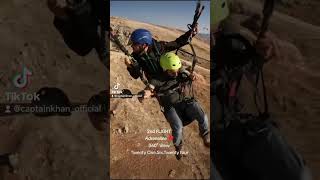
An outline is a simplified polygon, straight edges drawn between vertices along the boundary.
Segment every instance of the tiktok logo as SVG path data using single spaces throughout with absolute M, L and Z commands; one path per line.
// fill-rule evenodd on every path
M 120 85 L 120 83 L 116 83 L 116 85 L 114 85 L 113 89 L 118 90 Z
M 22 73 L 20 73 L 16 75 L 13 77 L 13 81 L 12 81 L 15 87 L 20 88 L 25 88 L 28 84 L 29 76 L 33 75 L 32 74 L 32 73 L 27 67 L 23 67 Z

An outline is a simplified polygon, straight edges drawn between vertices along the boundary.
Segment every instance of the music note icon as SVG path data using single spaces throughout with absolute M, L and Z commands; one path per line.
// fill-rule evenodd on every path
M 22 73 L 20 73 L 15 76 L 14 75 L 13 82 L 14 86 L 18 88 L 23 88 L 27 86 L 28 82 L 28 79 L 30 75 L 31 77 L 32 73 L 27 67 L 23 67 Z

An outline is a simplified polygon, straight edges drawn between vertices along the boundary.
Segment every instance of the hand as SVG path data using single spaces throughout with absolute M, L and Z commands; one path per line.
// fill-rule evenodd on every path
M 149 90 L 144 90 L 144 99 L 150 98 L 152 96 L 152 92 Z
M 125 63 L 127 67 L 128 67 L 132 66 L 132 62 L 131 61 L 129 58 L 125 58 Z
M 192 35 L 193 37 L 199 33 L 198 24 L 198 22 L 195 26 L 195 27 L 192 32 Z
M 198 80 L 197 79 L 197 74 L 193 72 L 193 74 L 192 72 L 189 76 L 192 81 Z
M 144 99 L 149 98 L 151 97 L 152 93 L 150 90 L 143 90 L 141 91 L 137 94 L 142 95 L 142 97 L 138 97 L 139 102 L 142 103 Z
M 266 32 L 256 43 L 255 47 L 258 53 L 259 54 L 267 61 L 274 57 L 278 55 L 277 51 L 279 50 L 277 49 L 275 39 L 270 33 Z

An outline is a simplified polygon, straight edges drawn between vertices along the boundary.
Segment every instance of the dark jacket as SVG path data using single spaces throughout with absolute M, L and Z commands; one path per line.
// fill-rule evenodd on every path
M 175 40 L 170 42 L 160 41 L 153 40 L 153 44 L 149 49 L 147 53 L 137 54 L 132 54 L 133 57 L 136 61 L 132 66 L 127 68 L 127 69 L 132 77 L 136 79 L 140 77 L 143 71 L 144 72 L 148 81 L 153 78 L 157 77 L 161 74 L 163 70 L 160 66 L 160 56 L 163 54 L 177 49 L 188 44 L 188 39 L 192 31 L 188 31 Z
M 76 53 L 81 56 L 85 56 L 94 48 L 98 45 L 100 38 L 98 32 L 98 28 L 99 22 L 102 22 L 103 16 L 107 17 L 106 16 L 101 9 L 106 5 L 106 1 L 92 0 L 87 0 L 83 5 L 78 7 L 75 9 L 65 8 L 66 13 L 68 17 L 67 19 L 62 19 L 58 17 L 54 17 L 54 25 L 59 32 L 62 36 L 64 41 L 68 47 Z M 102 33 L 105 31 L 101 31 L 101 35 Z
M 154 90 L 156 92 L 156 96 L 161 106 L 165 108 L 166 109 L 172 107 L 173 107 L 179 103 L 187 99 L 191 99 L 191 97 L 186 96 L 182 91 L 183 85 L 187 82 L 191 80 L 189 76 L 189 72 L 185 70 L 181 70 L 178 75 L 177 77 L 171 77 L 164 73 L 163 73 L 156 78 L 150 79 L 150 84 L 151 84 L 155 87 Z

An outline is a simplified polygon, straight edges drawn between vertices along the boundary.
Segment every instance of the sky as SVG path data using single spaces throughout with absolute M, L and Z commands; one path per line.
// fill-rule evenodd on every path
M 133 20 L 155 24 L 169 27 L 176 28 L 186 31 L 188 29 L 186 25 L 192 23 L 197 1 L 134 1 L 119 1 L 111 0 L 111 10 L 110 12 L 111 16 L 125 17 L 125 18 Z M 210 1 L 202 1 L 202 3 L 205 7 L 199 20 L 199 32 L 202 33 L 209 34 L 210 14 Z

